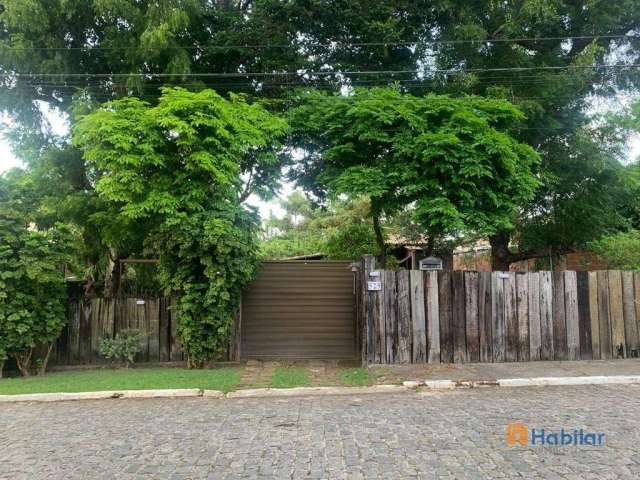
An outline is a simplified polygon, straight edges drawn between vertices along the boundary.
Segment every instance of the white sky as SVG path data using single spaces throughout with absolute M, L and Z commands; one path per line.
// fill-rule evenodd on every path
M 253 196 L 249 198 L 247 203 L 258 208 L 263 219 L 268 218 L 271 213 L 278 217 L 282 217 L 284 212 L 280 205 L 280 199 L 285 198 L 294 190 L 294 185 L 285 182 L 282 187 L 279 197 L 267 202 L 262 201 Z M 12 168 L 22 166 L 22 162 L 14 156 L 7 141 L 0 136 L 0 174 Z M 65 134 L 68 130 L 68 125 L 65 118 L 54 112 L 48 109 L 47 116 L 51 127 L 54 132 L 61 135 Z M 627 161 L 632 162 L 640 158 L 640 135 L 633 135 L 629 140 L 629 153 Z M 2 120 L 6 123 L 6 118 Z

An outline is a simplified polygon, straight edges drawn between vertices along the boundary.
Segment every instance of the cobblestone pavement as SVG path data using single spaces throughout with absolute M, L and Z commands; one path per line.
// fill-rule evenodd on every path
M 640 386 L 585 386 L 581 387 L 498 388 L 384 395 L 275 399 L 217 400 L 201 399 L 151 400 L 122 400 L 0 405 L 0 479 L 180 478 L 450 478 L 534 478 L 589 479 L 640 478 Z M 508 447 L 505 442 L 506 423 L 519 419 L 534 428 L 556 429 L 577 427 L 606 434 L 606 447 Z

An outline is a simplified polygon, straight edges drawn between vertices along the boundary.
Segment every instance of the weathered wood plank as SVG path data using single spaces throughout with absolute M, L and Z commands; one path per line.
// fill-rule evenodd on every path
M 505 311 L 504 280 L 501 278 L 504 272 L 492 272 L 492 306 L 491 310 L 492 314 L 492 334 L 493 340 L 492 344 L 493 358 L 495 362 L 505 362 L 506 339 L 505 332 Z
M 439 299 L 438 276 L 437 272 L 427 272 L 425 284 L 427 312 L 428 347 L 428 363 L 440 363 L 440 324 Z
M 564 274 L 565 300 L 566 333 L 567 337 L 567 351 L 569 360 L 578 360 L 580 354 L 579 323 L 579 319 L 577 297 L 577 277 L 575 271 L 566 271 Z
M 170 326 L 170 357 L 171 361 L 180 361 L 184 359 L 182 348 L 177 335 L 178 327 L 179 322 L 178 317 L 177 307 L 175 298 L 171 297 L 169 300 Z
M 166 298 L 163 297 L 159 299 L 159 358 L 162 362 L 170 360 L 170 327 L 168 307 Z
M 622 276 L 623 310 L 625 332 L 626 357 L 632 357 L 637 356 L 640 341 L 636 316 L 634 297 L 635 296 L 634 285 L 634 276 L 632 271 L 623 271 Z
M 617 270 L 611 270 L 609 273 L 609 304 L 611 319 L 611 325 L 612 345 L 614 358 L 622 358 L 626 357 L 626 347 L 623 309 L 622 298 L 622 281 L 621 272 Z
M 89 321 L 91 354 L 88 361 L 97 363 L 103 360 L 100 355 L 99 351 L 100 347 L 102 327 L 101 317 L 103 313 L 103 309 L 105 304 L 108 300 L 100 298 L 95 298 L 90 301 L 91 305 Z
M 398 309 L 398 340 L 396 358 L 396 363 L 410 363 L 412 358 L 411 353 L 411 314 L 410 283 L 410 272 L 406 270 L 397 272 L 397 287 Z
M 384 286 L 383 305 L 385 324 L 386 343 L 385 358 L 387 364 L 391 364 L 395 363 L 396 356 L 397 334 L 397 300 L 396 277 L 396 272 L 392 271 L 384 271 Z
M 466 332 L 466 342 L 467 354 L 466 361 L 471 362 L 480 362 L 480 342 L 479 319 L 479 274 L 476 272 L 464 272 L 465 302 Z
M 157 299 L 151 298 L 146 300 L 146 314 L 149 324 L 148 344 L 149 354 L 149 362 L 158 362 L 160 357 L 159 351 L 160 345 L 159 336 L 159 300 Z M 237 331 L 233 338 L 234 344 L 234 357 L 235 355 L 235 348 L 237 344 Z M 237 326 L 238 319 L 236 319 L 235 325 Z
M 79 300 L 77 301 L 73 301 L 69 306 L 68 324 L 69 332 L 69 339 L 68 343 L 69 347 L 69 360 L 70 364 L 75 364 L 80 363 L 81 359 L 80 352 L 80 328 L 83 305 L 83 300 Z
M 507 278 L 504 279 L 504 308 L 505 312 L 504 316 L 506 337 L 505 360 L 509 362 L 514 362 L 518 361 L 518 327 L 517 306 L 516 277 L 516 273 L 509 273 Z
M 580 358 L 586 360 L 593 358 L 591 328 L 590 308 L 589 287 L 589 272 L 577 272 L 577 298 L 578 308 L 579 328 Z
M 480 362 L 493 362 L 492 343 L 492 305 L 491 282 L 491 272 L 479 272 L 479 312 L 478 316 L 479 330 L 479 334 Z
M 640 336 L 640 272 L 635 271 L 634 274 L 634 301 L 636 313 L 637 328 Z M 640 351 L 639 354 L 640 356 Z
M 564 279 L 564 272 L 553 272 L 553 328 L 554 350 L 554 358 L 557 360 L 568 360 L 568 354 L 565 308 Z
M 589 272 L 588 276 L 589 282 L 589 312 L 591 331 L 591 335 L 592 353 L 593 359 L 601 359 L 599 312 L 598 301 L 598 276 L 597 272 Z
M 373 310 L 374 344 L 374 362 L 378 364 L 384 364 L 386 361 L 386 321 L 384 317 L 383 305 L 384 299 L 384 278 L 379 270 L 378 272 L 379 276 L 375 277 L 370 277 L 370 281 L 380 281 L 383 285 L 383 290 L 370 292 L 372 297 L 371 302 L 371 306 Z
M 467 355 L 466 348 L 465 315 L 465 299 L 464 272 L 460 271 L 453 271 L 453 293 L 452 297 L 453 307 L 453 330 L 454 360 L 455 363 L 465 363 Z
M 540 277 L 538 272 L 529 273 L 527 277 L 528 281 L 528 305 L 529 327 L 529 352 L 531 361 L 536 361 L 541 359 L 541 353 L 540 298 Z
M 601 359 L 609 359 L 613 358 L 613 352 L 611 334 L 611 326 L 609 302 L 609 284 L 608 271 L 597 271 L 598 289 L 598 309 L 599 325 L 600 343 Z
M 553 360 L 555 356 L 554 352 L 553 327 L 553 277 L 552 272 L 547 271 L 539 272 L 540 282 L 540 319 L 541 341 L 541 360 Z
M 424 282 L 424 273 L 419 270 L 411 270 L 410 274 L 411 294 L 411 309 L 412 331 L 412 363 L 425 363 L 427 360 L 426 314 L 425 313 Z
M 452 314 L 452 276 L 450 271 L 440 271 L 438 274 L 439 298 L 440 343 L 441 359 L 441 363 L 453 363 L 454 358 Z
M 362 258 L 360 271 L 362 312 L 362 338 L 361 342 L 362 356 L 362 361 L 363 365 L 372 364 L 374 361 L 375 352 L 374 339 L 374 323 L 372 311 L 372 296 L 367 287 L 370 272 L 374 270 L 375 266 L 375 259 L 373 255 L 366 255 Z
M 516 275 L 517 320 L 518 340 L 517 356 L 519 362 L 530 361 L 530 355 L 529 300 L 529 273 L 520 273 Z

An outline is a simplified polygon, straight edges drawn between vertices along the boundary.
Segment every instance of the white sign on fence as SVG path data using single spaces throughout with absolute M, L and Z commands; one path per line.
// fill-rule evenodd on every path
M 381 291 L 382 289 L 382 282 L 370 281 L 368 282 L 367 283 L 367 287 L 368 291 Z

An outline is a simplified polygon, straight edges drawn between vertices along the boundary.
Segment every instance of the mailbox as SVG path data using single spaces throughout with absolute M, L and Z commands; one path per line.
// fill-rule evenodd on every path
M 419 261 L 419 269 L 425 271 L 435 271 L 443 269 L 443 263 L 442 259 L 435 257 L 428 257 Z

